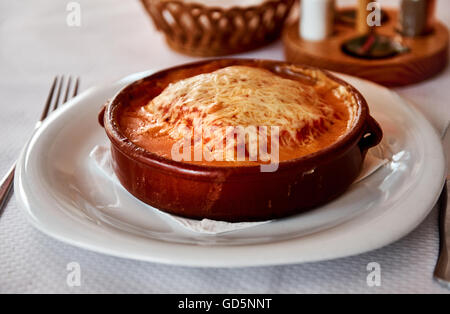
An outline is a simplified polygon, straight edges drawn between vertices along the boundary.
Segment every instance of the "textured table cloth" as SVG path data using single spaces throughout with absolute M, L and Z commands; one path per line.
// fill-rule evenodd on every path
M 59 293 L 119 292 L 176 293 L 328 293 L 397 293 L 450 293 L 431 278 L 438 251 L 438 215 L 436 207 L 422 224 L 408 236 L 397 242 L 379 250 L 357 256 L 330 261 L 308 264 L 239 269 L 212 269 L 177 267 L 115 258 L 79 249 L 59 242 L 41 233 L 28 224 L 13 196 L 0 220 L 0 293 L 28 292 Z M 69 27 L 66 21 L 68 1 L 52 0 L 31 1 L 1 0 L 0 8 L 0 176 L 7 172 L 32 132 L 34 123 L 39 116 L 54 74 L 74 74 L 82 77 L 82 90 L 95 85 L 113 81 L 131 73 L 170 66 L 196 59 L 175 53 L 168 49 L 161 34 L 156 31 L 137 0 L 116 0 L 76 1 L 81 7 L 81 25 Z M 408 87 L 396 89 L 399 93 L 413 101 L 440 133 L 450 118 L 450 71 L 448 67 L 442 74 L 428 81 Z M 278 42 L 259 50 L 238 56 L 278 59 L 283 60 L 282 45 Z M 369 287 L 366 282 L 367 264 L 376 261 L 381 267 L 381 286 Z M 70 262 L 77 262 L 81 268 L 81 286 L 69 287 L 66 281 L 69 272 L 66 268 Z M 450 1 L 439 0 L 437 16 L 450 27 Z M 381 1 L 390 5 L 395 1 Z M 344 4 L 353 1 L 338 1 Z

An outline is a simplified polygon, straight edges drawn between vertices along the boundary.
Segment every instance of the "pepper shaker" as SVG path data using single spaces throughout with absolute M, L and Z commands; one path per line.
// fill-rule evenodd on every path
M 430 32 L 432 29 L 434 21 L 434 14 L 435 10 L 436 2 L 435 0 L 402 0 L 400 12 L 399 17 L 399 25 L 398 27 L 401 34 L 408 37 L 412 37 L 424 35 Z

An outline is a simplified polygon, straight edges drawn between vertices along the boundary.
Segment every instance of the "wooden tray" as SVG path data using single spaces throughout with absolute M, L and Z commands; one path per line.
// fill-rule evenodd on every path
M 341 23 L 336 23 L 334 36 L 323 41 L 316 42 L 304 41 L 299 36 L 298 21 L 285 26 L 282 37 L 287 61 L 312 65 L 330 70 L 349 74 L 373 81 L 386 86 L 401 86 L 416 83 L 432 77 L 444 69 L 447 65 L 449 41 L 449 33 L 447 27 L 440 22 L 436 22 L 433 32 L 426 36 L 411 38 L 404 38 L 404 44 L 410 48 L 410 52 L 397 55 L 386 59 L 370 60 L 362 59 L 350 56 L 342 51 L 342 44 L 352 38 L 358 36 L 352 25 Z M 376 28 L 377 33 L 390 36 L 399 36 L 395 29 L 397 22 L 397 11 L 392 9 L 384 10 L 389 18 L 381 26 Z

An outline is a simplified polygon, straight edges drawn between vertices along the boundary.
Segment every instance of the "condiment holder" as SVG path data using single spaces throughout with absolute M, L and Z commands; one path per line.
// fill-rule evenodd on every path
M 401 6 L 401 11 L 395 8 L 382 8 L 381 25 L 372 27 L 365 25 L 367 16 L 360 17 L 359 15 L 371 12 L 365 8 L 370 1 L 359 1 L 359 6 L 355 8 L 346 7 L 335 10 L 334 24 L 330 35 L 313 41 L 303 34 L 298 20 L 289 23 L 285 26 L 282 36 L 286 59 L 290 62 L 301 63 L 349 74 L 370 80 L 386 86 L 401 86 L 416 83 L 429 78 L 442 71 L 446 67 L 448 58 L 449 34 L 447 27 L 442 23 L 431 18 L 431 8 L 422 7 L 434 5 L 434 1 L 419 0 L 411 2 L 404 0 Z M 367 56 L 363 54 L 359 55 L 350 50 L 357 44 L 363 45 L 371 40 L 379 40 L 382 46 L 384 41 L 393 46 L 391 51 L 379 56 Z M 325 0 L 318 0 L 316 9 L 324 6 Z M 326 29 L 330 26 L 315 27 L 315 29 Z M 321 15 L 328 19 L 329 13 Z M 307 13 L 302 11 L 300 19 Z M 421 7 L 416 2 L 423 2 Z M 323 24 L 330 23 L 323 19 Z

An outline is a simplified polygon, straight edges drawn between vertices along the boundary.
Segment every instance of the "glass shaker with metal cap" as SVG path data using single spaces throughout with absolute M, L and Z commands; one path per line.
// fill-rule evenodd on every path
M 402 0 L 401 5 L 399 16 L 399 20 L 398 27 L 400 33 L 404 36 L 408 37 L 412 37 L 424 35 L 432 31 L 434 20 L 435 8 L 436 4 L 436 0 Z

